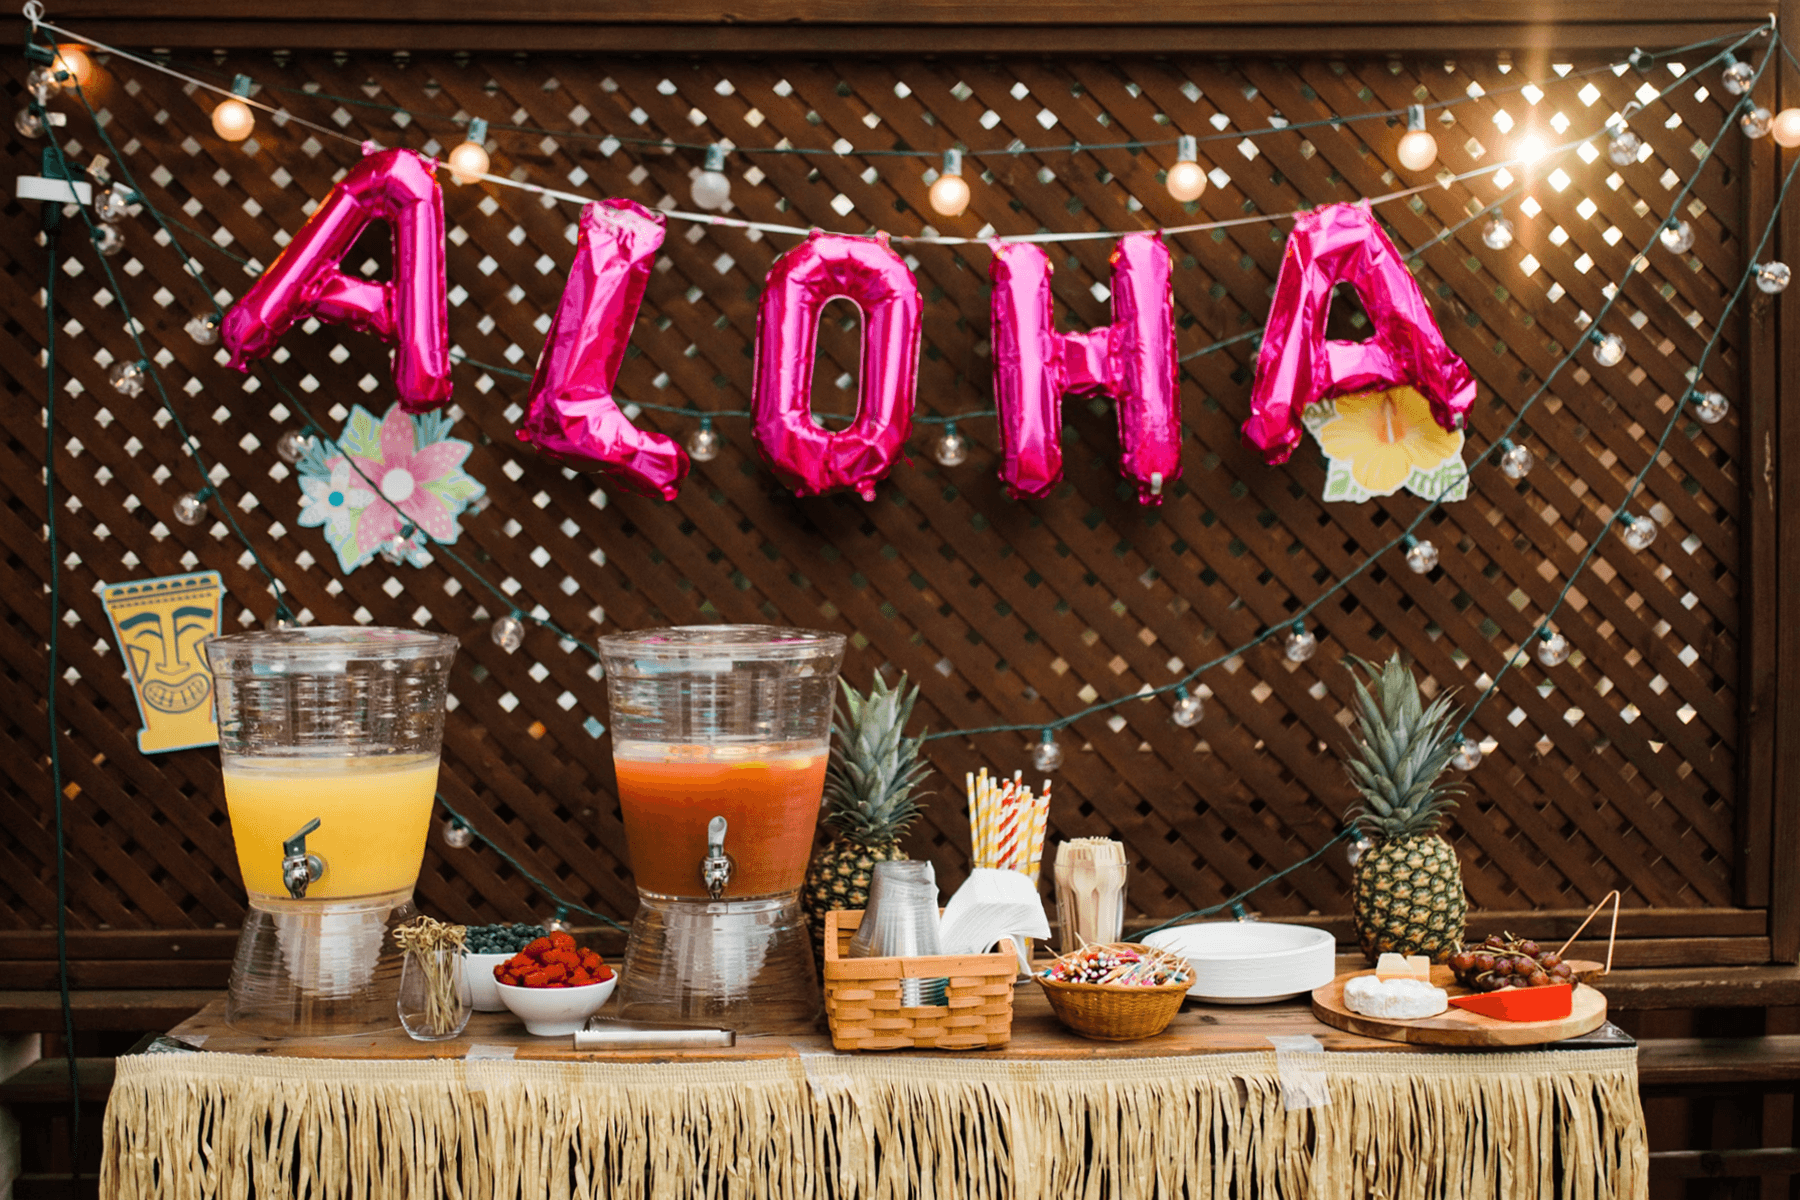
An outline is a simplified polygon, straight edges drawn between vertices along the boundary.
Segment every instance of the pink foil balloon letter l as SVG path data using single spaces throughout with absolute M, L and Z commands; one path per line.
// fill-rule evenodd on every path
M 629 491 L 673 501 L 690 464 L 685 451 L 669 436 L 635 427 L 616 403 L 614 389 L 665 227 L 664 217 L 631 200 L 611 199 L 586 205 L 582 213 L 576 256 L 530 387 L 529 409 L 518 439 L 578 470 L 603 472 Z

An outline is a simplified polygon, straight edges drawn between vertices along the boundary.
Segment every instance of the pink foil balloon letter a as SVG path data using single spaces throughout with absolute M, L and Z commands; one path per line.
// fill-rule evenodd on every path
M 1270 466 L 1287 461 L 1302 435 L 1301 414 L 1309 405 L 1346 395 L 1410 384 L 1429 402 L 1436 421 L 1447 430 L 1457 429 L 1475 400 L 1477 384 L 1465 363 L 1448 348 L 1429 306 L 1403 260 L 1364 202 L 1327 206 L 1299 216 L 1287 243 L 1258 360 L 1249 419 L 1242 429 L 1246 444 L 1263 452 Z M 1363 342 L 1328 340 L 1325 335 L 1333 287 L 1342 281 L 1352 284 L 1375 331 Z
M 630 491 L 673 501 L 689 466 L 687 454 L 669 436 L 636 428 L 614 400 L 614 387 L 645 292 L 655 252 L 664 239 L 665 218 L 630 200 L 610 199 L 584 206 L 574 262 L 530 387 L 529 409 L 518 439 L 578 470 L 603 472 Z
M 806 241 L 783 254 L 766 276 L 758 317 L 758 346 L 752 405 L 756 438 L 766 460 L 782 482 L 802 498 L 848 488 L 872 501 L 876 482 L 894 468 L 909 434 L 915 398 L 922 304 L 914 277 L 883 236 L 874 239 L 825 234 L 815 229 Z M 857 419 L 846 429 L 831 434 L 814 423 L 810 396 L 819 316 L 829 300 L 847 298 L 861 309 L 864 319 Z
M 398 398 L 406 412 L 423 412 L 446 404 L 453 393 L 448 338 L 442 195 L 431 160 L 409 150 L 391 149 L 368 154 L 331 191 L 272 265 L 226 315 L 221 334 L 235 368 L 247 371 L 249 360 L 270 354 L 285 331 L 309 316 L 346 325 L 393 342 L 392 370 Z M 392 229 L 392 280 L 378 283 L 344 273 L 338 265 L 371 221 L 386 220 Z
M 1061 401 L 1065 393 L 1103 392 L 1113 397 L 1117 412 L 1123 473 L 1137 485 L 1140 503 L 1159 504 L 1164 488 L 1181 474 L 1178 367 L 1176 362 L 1169 253 L 1157 233 L 1122 237 L 1112 256 L 1112 325 L 1081 333 L 1059 334 L 1054 329 L 1050 263 L 1042 249 L 1030 243 L 994 243 L 990 273 L 994 383 L 1002 449 L 1001 478 L 1014 495 L 1046 496 L 1062 478 Z

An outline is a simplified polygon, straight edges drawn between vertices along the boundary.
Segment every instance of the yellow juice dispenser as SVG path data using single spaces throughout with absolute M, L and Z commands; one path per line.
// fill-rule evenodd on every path
M 249 903 L 229 982 L 227 1021 L 237 1029 L 269 1036 L 332 1036 L 395 1027 L 399 956 L 388 931 L 417 914 L 412 901 L 434 802 L 448 677 L 458 641 L 449 636 L 387 628 L 320 627 L 246 633 L 210 639 L 205 644 L 217 694 L 220 759 L 234 844 Z

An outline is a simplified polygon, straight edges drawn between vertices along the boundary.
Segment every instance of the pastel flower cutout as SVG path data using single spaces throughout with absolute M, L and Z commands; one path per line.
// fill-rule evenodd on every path
M 1415 470 L 1430 472 L 1449 459 L 1460 459 L 1464 435 L 1443 429 L 1432 415 L 1427 400 L 1411 387 L 1405 386 L 1335 399 L 1336 417 L 1319 426 L 1315 434 L 1328 456 L 1346 463 L 1355 482 L 1371 496 L 1389 496 L 1404 487 Z

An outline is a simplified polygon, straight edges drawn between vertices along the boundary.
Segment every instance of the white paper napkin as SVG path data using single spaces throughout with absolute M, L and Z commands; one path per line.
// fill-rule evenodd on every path
M 940 941 L 942 954 L 977 954 L 985 952 L 1004 937 L 1012 937 L 1023 973 L 1030 970 L 1023 943 L 1024 938 L 1048 939 L 1051 932 L 1043 902 L 1031 880 L 1023 874 L 1009 870 L 976 868 L 948 902 L 942 915 Z

